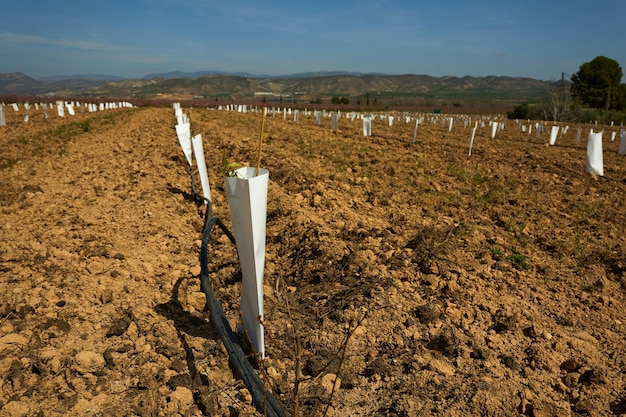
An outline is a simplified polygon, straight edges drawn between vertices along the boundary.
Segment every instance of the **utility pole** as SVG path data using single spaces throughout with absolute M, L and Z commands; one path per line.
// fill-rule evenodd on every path
M 562 72 L 561 85 L 561 100 L 562 104 L 564 102 L 565 94 L 565 74 L 566 73 Z

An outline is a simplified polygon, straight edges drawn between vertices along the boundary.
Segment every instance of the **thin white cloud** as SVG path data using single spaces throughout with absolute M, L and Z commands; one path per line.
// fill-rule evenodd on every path
M 130 48 L 122 46 L 111 44 L 91 42 L 79 40 L 61 39 L 50 39 L 39 36 L 27 35 L 5 32 L 0 34 L 0 40 L 11 45 L 50 45 L 84 50 L 105 51 L 114 51 L 127 50 Z
M 61 39 L 50 39 L 45 37 L 4 32 L 0 34 L 0 42 L 12 46 L 52 46 L 66 49 L 67 50 L 79 50 L 88 56 L 92 59 L 101 60 L 109 60 L 113 58 L 117 60 L 125 62 L 156 63 L 164 62 L 169 59 L 162 55 L 149 55 L 138 53 L 135 48 L 128 46 L 105 43 L 90 42 L 81 40 Z M 97 53 L 95 56 L 88 53 Z

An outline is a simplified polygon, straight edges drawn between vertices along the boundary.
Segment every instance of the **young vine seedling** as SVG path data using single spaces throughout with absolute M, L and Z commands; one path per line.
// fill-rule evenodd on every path
M 241 167 L 241 164 L 240 164 L 236 162 L 231 162 L 226 158 L 225 154 L 223 154 L 222 161 L 222 172 L 225 177 L 237 177 L 237 173 L 236 170 Z

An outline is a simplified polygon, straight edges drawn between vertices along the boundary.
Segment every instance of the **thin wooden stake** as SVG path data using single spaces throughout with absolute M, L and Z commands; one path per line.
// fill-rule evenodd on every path
M 261 162 L 261 157 L 263 138 L 265 120 L 267 112 L 267 107 L 264 107 L 261 128 L 259 137 L 259 141 L 257 158 L 257 162 L 256 167 L 255 176 L 259 175 L 260 166 Z

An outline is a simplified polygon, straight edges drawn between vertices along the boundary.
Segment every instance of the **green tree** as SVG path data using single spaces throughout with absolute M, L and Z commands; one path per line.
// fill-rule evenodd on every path
M 615 60 L 602 56 L 598 56 L 591 61 L 581 65 L 579 71 L 572 75 L 572 81 L 571 92 L 573 97 L 582 104 L 594 108 L 602 108 L 607 110 L 615 107 L 612 98 L 618 92 L 623 74 L 621 67 Z
M 626 84 L 621 83 L 618 87 L 615 94 L 612 97 L 612 103 L 613 108 L 617 110 L 626 111 Z

